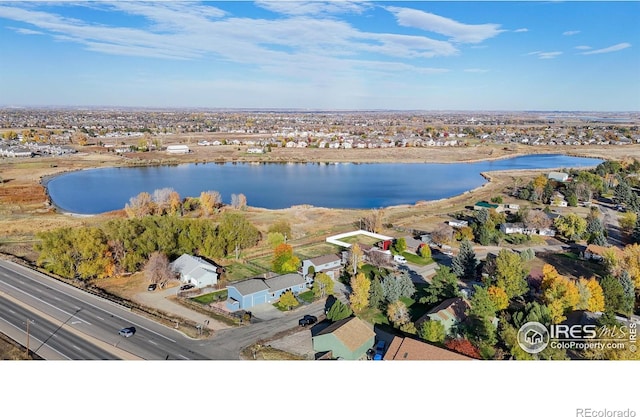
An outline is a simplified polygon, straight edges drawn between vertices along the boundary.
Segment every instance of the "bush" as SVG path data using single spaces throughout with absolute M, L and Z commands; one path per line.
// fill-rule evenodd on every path
M 491 202 L 498 204 L 502 204 L 503 203 L 503 199 L 502 196 L 491 197 Z

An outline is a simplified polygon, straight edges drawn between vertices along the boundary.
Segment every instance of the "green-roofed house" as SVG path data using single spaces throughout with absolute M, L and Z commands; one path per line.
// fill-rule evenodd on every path
M 373 347 L 375 342 L 375 334 L 371 326 L 367 325 L 364 321 L 356 317 L 349 317 L 333 323 L 321 330 L 311 337 L 314 351 L 319 353 L 326 352 L 331 352 L 334 359 L 357 360 L 363 358 L 366 354 L 367 350 Z
M 467 317 L 467 310 L 470 306 L 469 302 L 464 298 L 460 297 L 456 297 L 445 300 L 435 307 L 430 310 L 424 315 L 416 321 L 416 328 L 420 328 L 426 320 L 438 321 L 443 325 L 447 335 L 451 335 L 453 327 L 459 323 L 463 322 Z

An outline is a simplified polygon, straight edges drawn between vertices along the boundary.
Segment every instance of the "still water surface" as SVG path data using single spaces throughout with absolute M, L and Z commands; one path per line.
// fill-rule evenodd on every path
M 199 196 L 202 191 L 214 190 L 220 192 L 225 203 L 229 203 L 233 194 L 244 194 L 250 206 L 277 209 L 302 204 L 332 208 L 376 208 L 404 204 L 413 204 L 421 200 L 435 200 L 455 196 L 480 186 L 487 181 L 479 173 L 500 170 L 529 169 L 553 169 L 597 166 L 603 160 L 560 155 L 529 155 L 506 159 L 468 163 L 439 164 L 435 163 L 367 163 L 363 164 L 285 163 L 204 163 L 173 166 L 92 169 L 60 175 L 50 180 L 47 185 L 52 202 L 61 210 L 82 214 L 95 214 L 123 208 L 130 198 L 144 191 L 151 193 L 157 189 L 168 187 L 177 191 L 181 197 Z

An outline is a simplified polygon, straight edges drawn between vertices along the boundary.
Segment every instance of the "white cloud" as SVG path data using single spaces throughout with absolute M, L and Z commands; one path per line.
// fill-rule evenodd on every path
M 571 31 L 567 31 L 563 32 L 563 35 L 566 36 L 572 36 L 580 33 L 580 31 L 578 30 L 573 30 Z
M 588 50 L 592 49 L 592 47 L 584 45 L 579 45 L 581 46 L 576 46 L 575 49 L 584 50 Z
M 325 14 L 348 13 L 361 13 L 371 6 L 367 2 L 363 2 L 346 0 L 336 1 L 285 1 L 263 0 L 259 0 L 254 3 L 265 9 L 281 14 L 298 16 L 305 15 L 311 15 L 316 16 Z
M 587 55 L 598 54 L 614 52 L 622 50 L 633 46 L 629 43 L 624 42 L 626 43 L 621 43 L 605 48 L 595 50 L 591 50 L 586 52 L 580 53 L 583 55 Z
M 415 9 L 396 7 L 386 7 L 388 11 L 394 14 L 399 25 L 407 27 L 417 28 L 425 31 L 432 32 L 451 37 L 453 41 L 464 43 L 479 43 L 485 40 L 496 36 L 503 31 L 498 24 L 487 24 L 473 25 L 461 23 L 451 19 Z
M 421 36 L 361 31 L 345 21 L 334 18 L 299 15 L 267 20 L 231 16 L 218 8 L 203 4 L 164 2 L 155 3 L 129 2 L 106 3 L 100 2 L 82 2 L 75 6 L 94 8 L 107 13 L 126 13 L 145 20 L 148 24 L 129 27 L 121 23 L 100 23 L 69 18 L 58 14 L 25 8 L 0 5 L 0 17 L 26 23 L 59 41 L 81 44 L 86 50 L 106 54 L 177 60 L 211 60 L 222 64 L 242 64 L 275 74 L 287 73 L 297 77 L 319 78 L 322 71 L 337 74 L 353 74 L 358 70 L 393 73 L 404 72 L 431 74 L 448 71 L 441 68 L 433 68 L 410 61 L 440 56 L 456 55 L 460 52 L 449 42 Z
M 536 56 L 540 59 L 552 59 L 562 54 L 563 53 L 558 51 L 548 52 L 539 51 L 535 51 L 533 52 L 527 53 L 526 56 Z
M 470 69 L 465 69 L 464 72 L 473 73 L 486 73 L 490 71 L 486 69 L 474 68 L 468 68 Z
M 11 29 L 20 34 L 27 35 L 43 35 L 44 33 L 42 32 L 24 28 L 18 28 L 12 27 L 9 29 Z
M 530 31 L 526 28 L 520 28 L 513 31 L 516 33 L 520 33 L 526 32 Z

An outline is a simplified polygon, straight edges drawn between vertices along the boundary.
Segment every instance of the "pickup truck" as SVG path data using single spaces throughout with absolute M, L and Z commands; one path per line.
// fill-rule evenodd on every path
M 305 315 L 304 317 L 299 320 L 299 325 L 303 327 L 314 324 L 317 322 L 317 317 L 310 315 Z
M 394 255 L 394 261 L 400 264 L 404 264 L 408 262 L 407 261 L 405 257 L 400 255 Z

